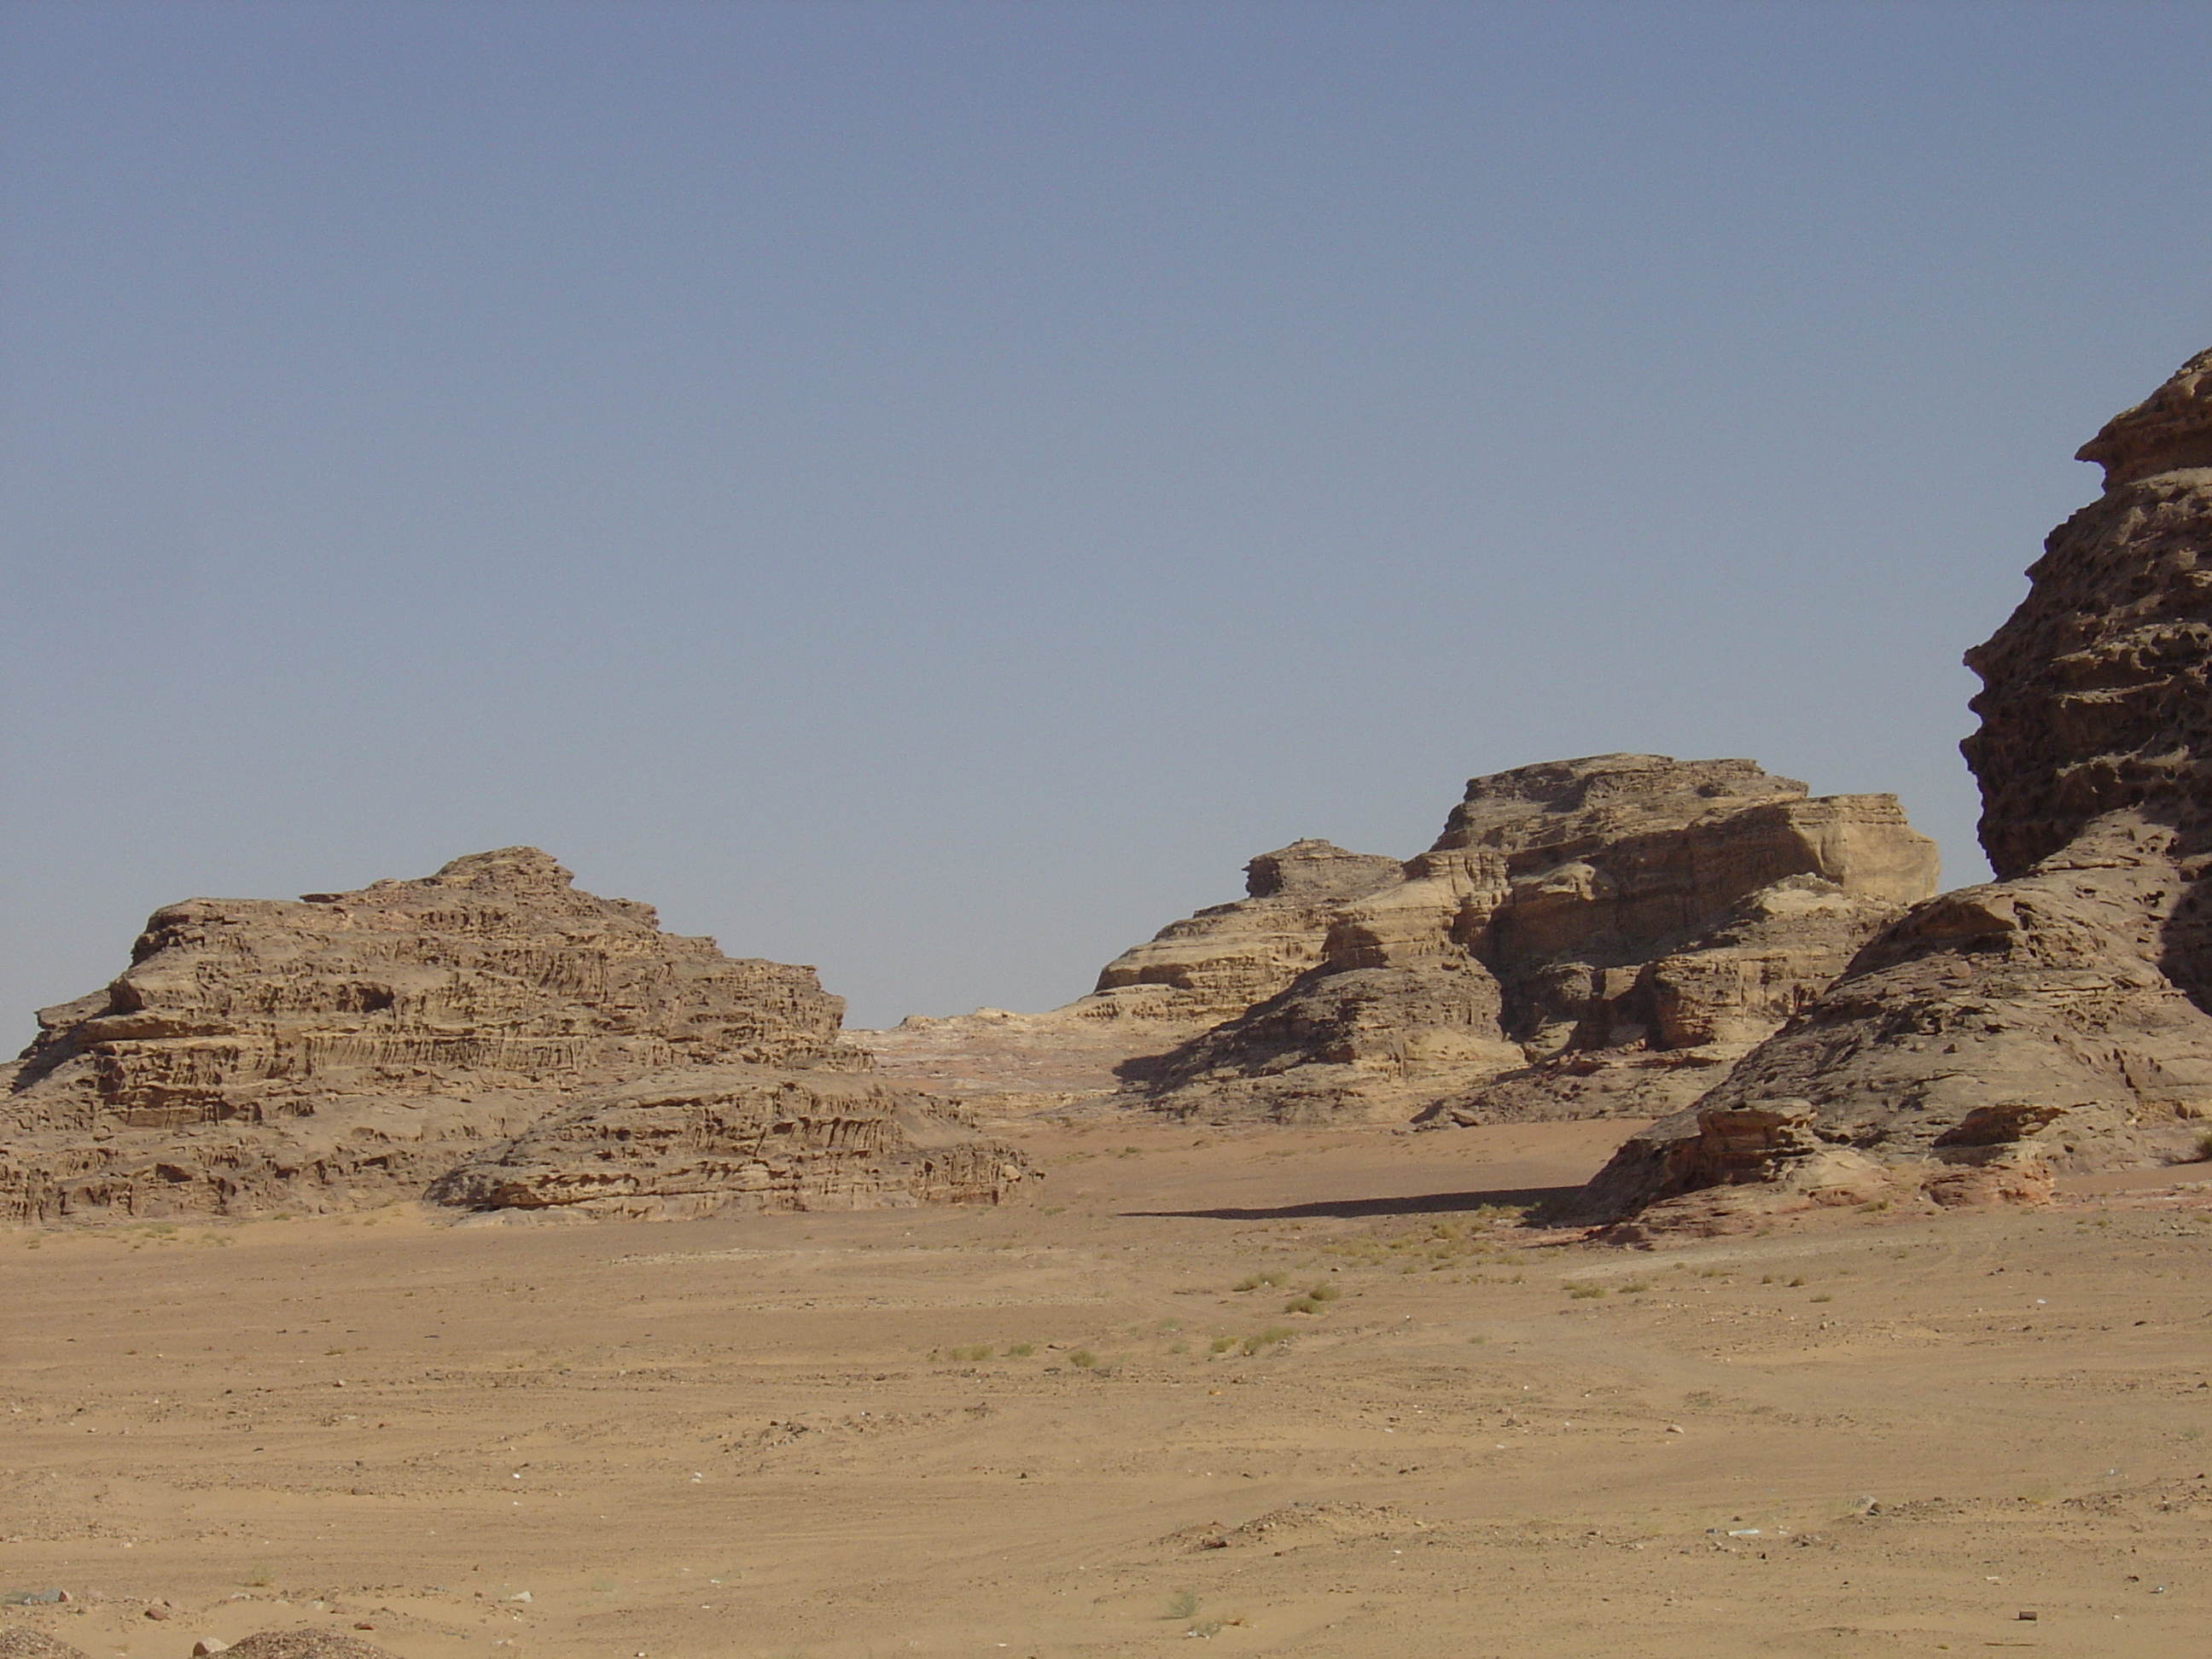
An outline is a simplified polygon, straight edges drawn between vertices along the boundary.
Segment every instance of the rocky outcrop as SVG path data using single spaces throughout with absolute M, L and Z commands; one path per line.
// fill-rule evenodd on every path
M 555 1107 L 652 1076 L 750 1065 L 809 1073 L 866 1070 L 869 1057 L 838 1041 L 842 1000 L 822 991 L 811 968 L 725 957 L 710 940 L 663 933 L 650 907 L 577 891 L 568 872 L 541 851 L 520 847 L 458 859 L 429 878 L 282 901 L 193 900 L 156 911 L 133 949 L 131 966 L 102 991 L 40 1014 L 40 1036 L 16 1065 L 0 1116 L 0 1218 L 27 1220 L 108 1211 L 135 1214 L 340 1207 L 416 1194 L 470 1154 L 515 1135 Z
M 1873 1158 L 1942 1201 L 2047 1191 L 2049 1174 L 2190 1156 L 2212 1098 L 2212 915 L 2203 881 L 2212 857 L 2212 352 L 2196 356 L 2148 402 L 2114 418 L 2080 454 L 2106 467 L 2106 494 L 2054 532 L 2030 574 L 2031 592 L 1995 635 L 1966 657 L 1984 684 L 1972 703 L 1982 726 L 1962 746 L 1983 793 L 1981 838 L 1997 879 L 1917 905 L 1869 943 L 1843 975 L 1689 1112 L 1631 1142 L 1586 1194 L 1582 1213 L 1600 1220 L 1643 1212 L 1649 1227 L 1711 1212 L 1717 1188 L 1742 1187 L 1735 1207 L 1756 1205 L 1788 1187 L 1799 1161 L 1839 1149 Z M 1736 1139 L 1730 1125 L 1775 1111 L 1787 1102 L 1797 1140 L 1746 1159 L 1713 1151 Z
M 688 1218 L 717 1212 L 900 1207 L 929 1202 L 999 1204 L 1019 1199 L 1031 1177 L 1024 1159 L 1010 1147 L 979 1138 L 932 1100 L 872 1078 L 733 1066 L 659 1075 L 553 1112 L 505 1146 L 469 1160 L 432 1188 L 434 1200 L 477 1209 L 548 1210 L 638 1218 Z
M 1103 969 L 1093 994 L 1059 1012 L 1081 1019 L 1133 1019 L 1196 1026 L 1212 1025 L 1279 992 L 1322 960 L 1328 932 L 1342 907 L 1403 881 L 1401 861 L 1386 856 L 1349 853 L 1324 840 L 1308 839 L 1255 857 L 1246 866 L 1247 898 L 1205 908 L 1161 930 L 1152 939 L 1123 952 Z
M 1404 880 L 1401 864 L 1391 857 L 1350 853 L 1323 840 L 1308 839 L 1255 857 L 1245 866 L 1247 897 L 1200 910 L 1118 956 L 1102 970 L 1093 992 L 1060 1008 L 1037 1014 L 987 1008 L 951 1018 L 911 1017 L 890 1030 L 849 1032 L 848 1040 L 871 1052 L 884 1072 L 962 1097 L 1006 1116 L 1103 1097 L 1120 1087 L 1118 1068 L 1135 1057 L 1156 1054 L 1281 990 L 1322 960 L 1328 930 L 1342 905 Z
M 1155 1108 L 1184 1117 L 1311 1121 L 1407 1119 L 1422 1111 L 1459 1122 L 1641 1110 L 1690 1099 L 1716 1080 L 1718 1066 L 1809 1001 L 1877 927 L 1935 888 L 1935 853 L 1888 796 L 1809 797 L 1804 786 L 1739 760 L 1683 763 L 1656 756 L 1614 755 L 1534 766 L 1473 780 L 1433 848 L 1402 866 L 1400 878 L 1334 904 L 1317 963 L 1279 992 L 1156 1059 L 1132 1061 L 1124 1073 Z

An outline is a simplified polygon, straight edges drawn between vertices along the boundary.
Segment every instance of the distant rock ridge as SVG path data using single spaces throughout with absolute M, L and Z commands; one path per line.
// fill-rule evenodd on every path
M 40 1035 L 15 1066 L 0 1113 L 0 1218 L 337 1207 L 415 1195 L 471 1153 L 503 1142 L 552 1109 L 644 1078 L 710 1068 L 774 1067 L 787 1076 L 867 1070 L 869 1056 L 839 1041 L 842 1000 L 822 991 L 812 968 L 725 957 L 710 940 L 662 933 L 650 907 L 576 890 L 569 872 L 538 848 L 509 848 L 454 860 L 430 877 L 284 901 L 194 899 L 155 912 L 133 948 L 131 966 L 101 991 L 39 1014 Z M 761 1193 L 827 1191 L 819 1174 L 732 1194 L 732 1202 L 758 1204 Z M 939 1109 L 912 1099 L 898 1107 L 908 1120 Z
M 1880 924 L 1935 888 L 1935 852 L 1887 796 L 1809 797 L 1805 787 L 1742 760 L 1681 762 L 1659 756 L 1611 755 L 1534 765 L 1473 780 L 1431 849 L 1404 862 L 1304 840 L 1251 860 L 1245 899 L 1203 909 L 1115 958 L 1091 994 L 1043 1015 L 993 1011 L 855 1035 L 890 1072 L 985 1097 L 1049 1104 L 1088 1098 L 1217 1121 L 1480 1121 L 1671 1111 L 1712 1084 L 1723 1066 L 1808 1001 Z
M 1834 975 L 1875 927 L 1935 887 L 1935 847 L 1910 828 L 1890 795 L 1810 797 L 1804 786 L 1742 760 L 1681 762 L 1655 755 L 1609 755 L 1530 766 L 1472 780 L 1433 847 L 1401 866 L 1401 878 L 1334 907 L 1317 965 L 1276 994 L 1129 1073 L 1153 1108 L 1182 1116 L 1303 1121 L 1401 1120 L 1425 1109 L 1458 1121 L 1632 1111 L 1702 1091 L 1721 1059 L 1771 1031 Z
M 1208 908 L 1164 928 L 1151 940 L 1127 950 L 1103 969 L 1093 992 L 1062 1012 L 1082 1018 L 1205 1024 L 1227 1018 L 1280 989 L 1321 961 L 1328 926 L 1340 907 L 1403 880 L 1400 862 L 1387 856 L 1349 853 L 1326 841 L 1308 839 L 1255 857 L 1246 866 L 1247 898 Z
M 1887 1186 L 1922 1187 L 1942 1201 L 2046 1195 L 2054 1173 L 2189 1157 L 2212 1106 L 2212 351 L 2194 356 L 2148 400 L 2113 418 L 2079 453 L 2106 468 L 2106 493 L 2052 532 L 2016 611 L 1966 659 L 1984 683 L 1971 703 L 1982 725 L 1961 746 L 1983 793 L 1980 837 L 1998 879 L 1918 904 L 1868 944 L 1844 975 L 1688 1112 L 1632 1139 L 1592 1184 L 1577 1209 L 1589 1219 L 1642 1214 L 1644 1226 L 1719 1226 L 1779 1201 L 1856 1201 Z

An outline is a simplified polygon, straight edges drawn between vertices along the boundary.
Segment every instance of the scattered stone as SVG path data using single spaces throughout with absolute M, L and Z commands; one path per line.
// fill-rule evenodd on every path
M 195 1659 L 210 1659 L 210 1656 L 230 1651 L 230 1644 L 216 1638 L 202 1638 L 195 1643 L 192 1651 Z
M 90 1659 L 82 1650 L 35 1629 L 11 1625 L 0 1626 L 0 1659 Z
M 397 1659 L 387 1650 L 346 1633 L 315 1626 L 305 1626 L 289 1630 L 258 1632 L 229 1646 L 226 1659 Z
M 143 1615 L 146 1619 L 160 1621 L 168 1620 L 174 1616 L 174 1607 L 165 1601 L 148 1604 L 143 1609 Z

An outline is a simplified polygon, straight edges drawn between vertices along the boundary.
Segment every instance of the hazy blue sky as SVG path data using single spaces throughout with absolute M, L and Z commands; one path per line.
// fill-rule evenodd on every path
M 1406 856 L 1428 843 L 1470 774 L 1613 749 L 1752 757 L 1827 791 L 1897 790 L 1958 883 L 1978 877 L 1961 652 L 2005 617 L 2043 534 L 2097 488 L 2071 450 L 2212 337 L 2212 9 L 2201 4 L 1081 3 L 228 3 L 0 4 L 4 870 L 0 1036 L 115 973 L 147 911 L 185 895 L 281 896 L 427 872 L 458 853 L 526 842 L 734 952 L 817 963 L 855 1022 L 1069 999 L 1115 951 L 1197 905 L 1237 896 L 1246 857 L 1304 835 Z

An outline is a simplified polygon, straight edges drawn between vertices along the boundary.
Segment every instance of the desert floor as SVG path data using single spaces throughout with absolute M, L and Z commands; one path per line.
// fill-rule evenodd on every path
M 0 1233 L 0 1590 L 68 1589 L 69 1604 L 0 1607 L 0 1622 L 51 1629 L 100 1658 L 185 1659 L 196 1639 L 306 1623 L 354 1631 L 403 1656 L 1101 1656 L 1192 1651 L 1300 1656 L 1885 1655 L 2021 1647 L 2076 1656 L 2212 1654 L 2211 1194 L 2107 1180 L 2047 1211 L 1860 1216 L 1645 1253 L 1528 1238 L 1487 1209 L 1582 1179 L 1620 1136 L 1618 1122 L 1407 1133 L 1221 1131 L 1115 1124 L 1027 1133 L 1052 1174 L 1036 1207 L 758 1217 L 674 1224 L 449 1224 L 403 1206 L 368 1216 Z M 1285 1304 L 1316 1285 L 1338 1294 L 1300 1312 Z

